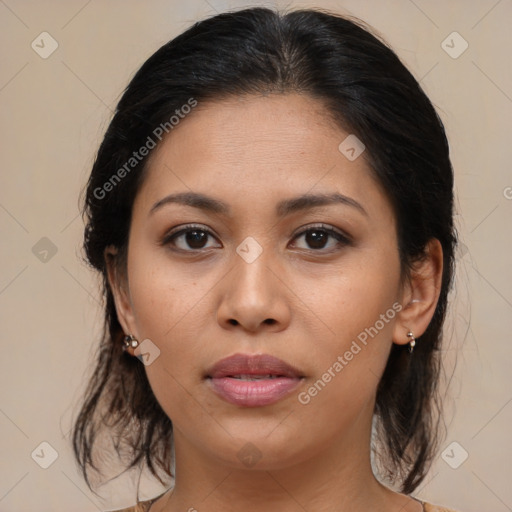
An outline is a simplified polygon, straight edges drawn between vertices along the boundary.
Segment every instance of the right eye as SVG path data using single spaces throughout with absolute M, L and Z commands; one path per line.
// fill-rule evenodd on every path
M 176 231 L 172 231 L 166 235 L 162 241 L 162 245 L 170 245 L 182 251 L 189 252 L 195 252 L 210 248 L 204 244 L 211 238 L 214 237 L 210 231 L 202 226 L 194 225 L 187 225 Z

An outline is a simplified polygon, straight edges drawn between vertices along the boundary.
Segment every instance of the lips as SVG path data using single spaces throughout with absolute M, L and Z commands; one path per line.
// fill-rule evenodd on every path
M 236 354 L 219 361 L 207 371 L 207 376 L 212 378 L 233 377 L 246 375 L 251 376 L 267 376 L 265 375 L 288 377 L 293 378 L 298 377 L 302 377 L 301 372 L 292 366 L 277 358 L 266 354 L 260 355 Z
M 227 402 L 244 407 L 258 407 L 273 404 L 288 394 L 300 384 L 304 376 L 298 369 L 276 357 L 265 354 L 259 355 L 236 354 L 219 361 L 208 370 L 206 374 L 207 382 L 215 393 Z

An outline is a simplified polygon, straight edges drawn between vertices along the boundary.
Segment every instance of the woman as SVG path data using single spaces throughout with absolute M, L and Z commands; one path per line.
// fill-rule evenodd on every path
M 158 50 L 140 69 L 126 89 L 99 150 L 86 190 L 85 249 L 89 263 L 103 276 L 106 324 L 96 368 L 73 432 L 74 451 L 87 483 L 89 468 L 102 472 L 96 439 L 106 433 L 127 470 L 145 464 L 169 491 L 128 509 L 153 512 L 242 510 L 419 512 L 447 510 L 411 497 L 425 476 L 438 445 L 438 383 L 442 330 L 453 273 L 456 235 L 453 225 L 453 175 L 444 128 L 430 101 L 396 55 L 360 22 L 315 9 L 283 13 L 256 7 L 203 20 Z

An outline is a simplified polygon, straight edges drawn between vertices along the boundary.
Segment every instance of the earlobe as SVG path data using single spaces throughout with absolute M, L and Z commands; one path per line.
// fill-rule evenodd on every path
M 425 252 L 425 256 L 413 266 L 410 277 L 403 293 L 405 303 L 397 318 L 393 334 L 393 342 L 397 344 L 405 344 L 409 343 L 414 346 L 415 339 L 420 337 L 426 330 L 435 312 L 441 288 L 443 268 L 443 253 L 441 243 L 436 239 L 432 239 L 428 242 Z M 419 339 L 416 343 L 422 342 Z
M 106 266 L 109 285 L 113 295 L 118 319 L 124 332 L 130 334 L 135 333 L 135 324 L 132 306 L 129 294 L 127 278 L 120 273 L 118 258 L 118 252 L 117 248 L 113 246 L 108 246 L 104 252 L 104 257 Z

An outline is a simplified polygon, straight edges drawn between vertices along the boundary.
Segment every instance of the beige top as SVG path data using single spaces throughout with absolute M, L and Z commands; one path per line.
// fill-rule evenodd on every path
M 136 505 L 131 507 L 118 510 L 112 512 L 148 512 L 151 506 L 156 500 L 162 496 L 161 495 L 147 501 L 140 502 Z M 422 503 L 424 512 L 456 512 L 455 510 L 451 509 L 441 506 L 432 504 L 425 502 L 419 501 Z

